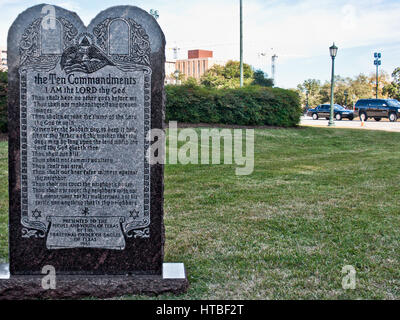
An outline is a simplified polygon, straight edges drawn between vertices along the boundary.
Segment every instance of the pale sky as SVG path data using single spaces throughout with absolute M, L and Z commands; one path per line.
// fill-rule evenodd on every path
M 274 52 L 278 55 L 276 77 L 278 86 L 286 88 L 295 87 L 305 79 L 314 78 L 324 81 L 330 78 L 331 59 L 329 55 L 329 47 L 334 41 L 339 48 L 336 63 L 336 72 L 342 76 L 354 76 L 362 72 L 368 74 L 376 71 L 373 62 L 373 54 L 376 50 L 382 53 L 382 69 L 390 73 L 400 65 L 400 0 L 243 0 L 244 10 L 244 61 L 256 68 L 260 68 L 271 75 L 271 57 Z M 130 1 L 124 0 L 54 0 L 49 3 L 77 12 L 86 24 L 100 11 L 112 6 L 125 4 L 136 5 L 146 10 L 157 9 L 160 15 L 159 22 L 166 36 L 167 42 L 167 57 L 172 58 L 172 46 L 180 47 L 179 58 L 186 58 L 188 49 L 208 49 L 214 51 L 214 57 L 219 60 L 239 60 L 239 0 L 145 0 Z M 0 46 L 5 48 L 8 28 L 20 12 L 29 7 L 44 2 L 32 0 L 0 0 Z M 267 53 L 268 57 L 259 56 L 261 52 Z

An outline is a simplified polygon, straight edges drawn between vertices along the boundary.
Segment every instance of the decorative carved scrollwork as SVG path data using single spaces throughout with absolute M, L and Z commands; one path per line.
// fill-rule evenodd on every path
M 39 43 L 40 27 L 42 19 L 36 19 L 25 31 L 22 37 L 20 44 L 20 53 L 21 65 L 26 64 L 31 58 L 39 56 Z
M 132 238 L 132 237 L 136 239 L 137 238 L 145 239 L 150 238 L 150 228 L 144 228 L 146 229 L 137 230 L 133 230 L 130 232 L 126 233 L 126 234 L 128 238 Z
M 45 237 L 45 233 L 40 230 L 31 229 L 23 228 L 22 231 L 22 237 L 25 238 L 32 238 L 30 237 L 37 238 L 43 238 Z
M 131 47 L 131 54 L 135 63 L 143 64 L 149 66 L 150 64 L 150 46 L 149 37 L 146 33 L 142 26 L 138 24 L 132 19 L 128 19 L 129 22 L 132 28 L 131 31 L 131 38 L 132 42 Z
M 56 54 L 41 54 L 41 28 L 42 18 L 34 20 L 34 21 L 25 31 L 20 42 L 20 66 L 32 66 L 37 69 L 51 70 L 56 65 L 60 58 L 60 55 Z M 63 38 L 63 47 L 66 48 L 72 45 L 78 31 L 74 25 L 65 18 L 60 18 L 58 20 L 62 26 Z
M 64 46 L 64 50 L 72 45 L 73 45 L 75 37 L 77 36 L 78 32 L 78 31 L 74 25 L 66 19 L 62 17 L 59 19 L 63 26 L 63 30 L 64 36 L 63 34 Z
M 97 39 L 97 43 L 101 49 L 105 52 L 107 52 L 108 44 L 108 27 L 110 23 L 112 20 L 111 18 L 107 18 L 93 29 L 93 34 L 95 35 Z
M 133 19 L 130 18 L 126 20 L 122 20 L 129 24 L 130 30 L 130 44 L 129 55 L 117 54 L 112 54 L 111 56 L 114 63 L 127 64 L 132 64 L 132 63 L 141 65 L 150 66 L 150 52 L 151 54 L 149 37 L 146 32 L 140 24 L 136 23 Z M 107 18 L 98 25 L 93 29 L 93 34 L 96 36 L 97 40 L 96 42 L 103 51 L 108 54 L 109 48 L 109 28 L 114 19 Z

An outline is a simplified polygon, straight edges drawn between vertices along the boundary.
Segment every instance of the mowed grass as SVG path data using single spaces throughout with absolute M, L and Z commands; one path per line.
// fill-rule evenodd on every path
M 0 144 L 0 263 L 8 262 L 8 203 L 9 205 L 8 198 L 8 143 L 3 141 Z
M 400 189 L 400 134 L 374 131 L 318 128 L 256 130 L 255 153 L 255 168 L 252 175 L 239 177 L 235 175 L 235 165 L 167 165 L 165 169 L 165 215 L 166 235 L 165 262 L 184 262 L 189 276 L 190 286 L 188 293 L 180 296 L 164 295 L 155 298 L 181 299 L 400 299 L 400 216 L 399 211 Z M 0 209 L 0 259 L 7 260 L 7 145 L 0 143 L 1 170 Z M 353 265 L 358 273 L 356 290 L 342 290 L 342 268 L 346 265 Z M 131 296 L 124 299 L 147 299 L 147 297 Z

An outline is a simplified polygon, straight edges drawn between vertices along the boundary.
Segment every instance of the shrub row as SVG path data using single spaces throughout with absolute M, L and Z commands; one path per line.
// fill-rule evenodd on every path
M 0 132 L 4 133 L 7 132 L 7 83 L 8 81 L 6 72 L 0 72 Z
M 198 86 L 175 86 L 171 85 L 166 87 L 167 100 L 166 107 L 166 121 L 174 121 L 190 123 L 228 124 L 235 125 L 262 125 L 286 127 L 292 127 L 299 124 L 301 113 L 300 98 L 296 92 L 278 88 L 268 88 L 255 86 L 238 89 L 210 89 Z
M 301 113 L 300 100 L 298 94 L 293 91 L 276 88 L 270 88 L 254 86 L 238 89 L 210 89 L 199 86 L 192 86 L 166 86 L 167 101 L 166 106 L 166 121 L 174 121 L 190 123 L 228 124 L 235 125 L 264 125 L 286 127 L 292 127 L 298 125 Z M 7 89 L 7 73 L 0 73 L 0 132 L 7 132 L 7 105 L 6 101 Z

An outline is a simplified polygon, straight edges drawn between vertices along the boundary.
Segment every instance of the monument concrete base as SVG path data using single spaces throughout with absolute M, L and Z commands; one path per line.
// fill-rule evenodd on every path
M 183 263 L 163 263 L 163 274 L 159 276 L 153 275 L 130 275 L 122 276 L 100 275 L 87 276 L 79 275 L 62 275 L 56 276 L 56 289 L 43 289 L 42 284 L 42 280 L 45 275 L 25 275 L 11 276 L 9 272 L 9 268 L 8 264 L 0 264 L 0 300 L 47 299 L 77 299 L 86 297 L 107 298 L 138 294 L 152 296 L 166 293 L 181 294 L 185 293 L 188 288 L 188 281 L 185 269 Z

